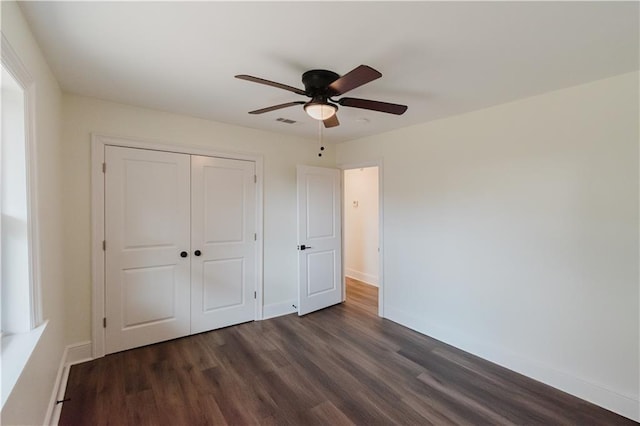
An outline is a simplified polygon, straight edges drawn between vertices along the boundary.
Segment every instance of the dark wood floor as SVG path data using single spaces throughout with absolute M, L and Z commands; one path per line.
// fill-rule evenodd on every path
M 71 368 L 66 395 L 70 400 L 63 404 L 60 425 L 238 425 L 242 424 L 283 425 L 465 424 L 472 425 L 523 424 L 621 425 L 634 423 L 622 417 L 393 323 L 377 317 L 377 289 L 352 280 L 349 284 L 346 303 L 299 318 L 291 315 L 259 322 L 254 322 L 110 355 Z

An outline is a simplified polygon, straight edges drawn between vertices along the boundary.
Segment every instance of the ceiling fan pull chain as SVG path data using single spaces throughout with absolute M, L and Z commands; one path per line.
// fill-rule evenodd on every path
M 322 150 L 323 152 L 325 148 L 323 144 L 323 121 L 319 120 L 318 119 L 319 138 L 320 152 L 318 153 L 318 157 L 322 157 Z

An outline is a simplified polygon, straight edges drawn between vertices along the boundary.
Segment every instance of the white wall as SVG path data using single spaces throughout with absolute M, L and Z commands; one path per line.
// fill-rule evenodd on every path
M 43 317 L 49 320 L 49 324 L 22 374 L 2 410 L 2 424 L 43 424 L 65 343 L 64 334 L 64 314 L 63 301 L 64 289 L 62 259 L 61 174 L 59 127 L 61 92 L 32 35 L 18 7 L 15 2 L 0 1 L 2 32 L 35 81 L 35 139 L 37 167 L 38 205 L 37 215 L 40 228 L 40 272 L 42 289 Z
M 379 219 L 378 167 L 368 167 L 344 170 L 344 221 L 345 275 L 378 287 L 379 261 L 378 247 L 379 243 Z
M 638 174 L 638 72 L 549 93 L 491 108 L 337 145 L 337 163 L 351 163 L 383 158 L 384 166 L 385 316 L 400 323 L 638 420 L 639 395 Z
M 222 151 L 253 153 L 264 156 L 264 302 L 267 312 L 273 311 L 267 307 L 297 298 L 296 164 L 335 167 L 334 152 L 330 146 L 322 158 L 317 158 L 317 141 L 308 140 L 147 109 L 66 94 L 63 97 L 63 154 L 65 165 L 64 185 L 65 227 L 65 242 L 66 300 L 70 301 L 67 306 L 68 340 L 76 342 L 90 340 L 91 311 L 90 236 L 90 132 L 175 144 L 210 148 Z

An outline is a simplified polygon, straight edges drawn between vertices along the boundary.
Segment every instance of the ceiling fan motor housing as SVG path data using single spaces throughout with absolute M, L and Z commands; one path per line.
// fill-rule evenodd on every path
M 306 72 L 302 76 L 302 81 L 305 87 L 305 92 L 307 96 L 314 98 L 321 97 L 325 99 L 334 94 L 329 92 L 328 86 L 339 78 L 340 78 L 340 75 L 334 72 L 326 70 L 311 70 Z

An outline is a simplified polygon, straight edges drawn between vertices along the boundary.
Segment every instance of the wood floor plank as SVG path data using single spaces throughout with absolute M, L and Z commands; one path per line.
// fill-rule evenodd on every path
M 350 426 L 355 426 L 355 424 L 341 411 L 329 401 L 324 401 L 324 402 L 312 408 L 311 412 L 317 422 L 314 423 L 321 425 Z
M 374 425 L 380 424 L 461 425 L 531 424 L 578 425 L 624 425 L 637 424 L 630 420 L 377 316 L 378 288 L 347 278 L 347 302 L 301 317 L 294 314 L 259 322 L 253 322 L 106 356 L 71 368 L 66 393 L 59 425 Z

